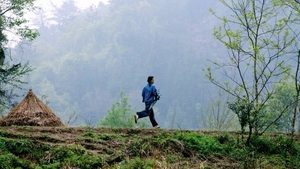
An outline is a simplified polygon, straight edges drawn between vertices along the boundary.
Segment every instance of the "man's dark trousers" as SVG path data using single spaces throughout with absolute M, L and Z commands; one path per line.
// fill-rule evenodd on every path
M 154 127 L 158 125 L 155 119 L 153 109 L 151 106 L 152 102 L 148 103 L 145 103 L 145 110 L 140 112 L 137 112 L 138 118 L 143 118 L 149 116 L 151 122 L 153 127 Z

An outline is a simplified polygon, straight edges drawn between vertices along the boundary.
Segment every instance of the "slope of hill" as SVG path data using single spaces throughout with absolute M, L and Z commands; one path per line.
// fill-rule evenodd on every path
M 236 133 L 210 132 L 190 131 L 168 130 L 136 129 L 70 128 L 8 127 L 0 127 L 0 168 L 10 169 L 11 168 L 33 168 L 37 169 L 46 168 L 81 168 L 85 169 L 104 168 L 126 168 L 130 169 L 139 168 L 300 168 L 300 139 L 299 134 L 296 138 L 296 142 L 292 143 L 282 134 L 270 134 L 261 138 L 256 140 L 251 147 L 246 147 L 241 144 Z

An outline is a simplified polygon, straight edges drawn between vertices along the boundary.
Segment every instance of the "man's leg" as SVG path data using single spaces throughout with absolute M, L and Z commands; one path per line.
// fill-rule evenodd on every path
M 158 125 L 158 124 L 155 119 L 154 114 L 154 112 L 152 108 L 151 108 L 149 112 L 150 112 L 149 117 L 153 127 L 159 126 Z
M 143 118 L 149 115 L 148 112 L 148 110 L 145 110 L 143 111 L 135 113 L 138 115 L 138 118 Z
M 152 104 L 145 104 L 145 110 L 140 112 L 135 113 L 138 115 L 138 118 L 143 118 L 147 116 L 149 116 L 150 106 Z

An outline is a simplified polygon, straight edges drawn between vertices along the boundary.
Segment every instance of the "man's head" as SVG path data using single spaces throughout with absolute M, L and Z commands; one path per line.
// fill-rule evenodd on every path
M 148 76 L 147 82 L 150 84 L 154 84 L 154 76 Z

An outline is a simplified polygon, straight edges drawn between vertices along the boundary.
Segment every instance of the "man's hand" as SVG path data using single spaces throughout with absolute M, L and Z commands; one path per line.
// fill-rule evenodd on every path
M 156 101 L 160 99 L 160 96 L 158 94 L 155 98 Z

